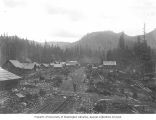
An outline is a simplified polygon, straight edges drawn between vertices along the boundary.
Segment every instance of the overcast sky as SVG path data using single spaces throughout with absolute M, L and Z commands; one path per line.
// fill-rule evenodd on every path
M 143 33 L 143 27 L 144 21 L 146 24 L 146 31 L 148 32 L 156 28 L 156 0 L 0 0 L 0 34 L 6 33 L 9 35 L 16 35 L 23 38 L 28 38 L 28 39 L 42 42 L 46 40 L 47 41 L 64 41 L 73 42 L 78 40 L 84 35 L 91 32 L 97 31 L 101 31 L 110 30 L 116 32 L 120 32 L 124 31 L 127 35 L 137 35 Z

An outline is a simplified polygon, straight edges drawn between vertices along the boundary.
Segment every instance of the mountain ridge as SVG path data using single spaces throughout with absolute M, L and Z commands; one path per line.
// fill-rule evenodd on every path
M 58 46 L 63 49 L 68 48 L 72 48 L 76 46 L 81 46 L 81 48 L 89 48 L 93 50 L 97 50 L 100 49 L 108 51 L 108 50 L 117 48 L 118 46 L 118 42 L 120 37 L 123 32 L 115 33 L 117 32 L 109 31 L 97 31 L 95 32 L 87 33 L 87 34 L 82 37 L 82 38 L 77 41 L 72 43 L 68 42 L 47 42 L 51 45 Z M 146 33 L 146 37 L 147 43 L 150 47 L 156 49 L 156 28 L 148 33 Z M 134 43 L 137 41 L 137 37 L 140 36 L 142 40 L 143 39 L 143 35 L 139 35 L 131 36 L 124 33 L 125 43 L 127 47 L 133 47 Z
M 118 43 L 120 36 L 122 33 L 123 32 L 116 33 L 112 31 L 97 31 L 99 32 L 95 32 L 89 33 L 83 36 L 80 40 L 73 43 L 68 44 L 68 46 L 65 46 L 69 48 L 76 46 L 81 46 L 81 48 L 85 48 L 87 47 L 92 49 L 93 50 L 101 49 L 104 50 L 108 51 L 110 49 L 114 49 L 118 47 Z M 146 32 L 146 37 L 147 43 L 150 47 L 156 49 L 156 29 L 152 30 L 151 32 L 147 33 Z M 126 46 L 129 47 L 133 47 L 134 43 L 137 41 L 137 37 L 140 36 L 142 40 L 143 39 L 143 35 L 141 35 L 131 36 L 124 33 L 125 43 Z

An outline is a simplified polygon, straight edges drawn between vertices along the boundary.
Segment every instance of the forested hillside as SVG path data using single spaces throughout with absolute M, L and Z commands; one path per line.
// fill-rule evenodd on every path
M 92 35 L 88 35 L 81 39 L 78 45 L 77 41 L 74 46 L 68 47 L 64 49 L 62 49 L 58 46 L 56 46 L 52 45 L 47 42 L 43 44 L 25 39 L 20 38 L 16 36 L 10 36 L 2 35 L 0 36 L 1 60 L 0 58 L 1 65 L 7 61 L 7 60 L 14 59 L 21 61 L 29 61 L 43 63 L 48 63 L 52 62 L 56 60 L 57 61 L 77 60 L 82 64 L 90 63 L 101 64 L 103 60 L 116 60 L 120 65 L 125 66 L 134 65 L 132 66 L 144 64 L 146 60 L 142 60 L 147 57 L 149 57 L 147 61 L 151 63 L 150 61 L 155 61 L 156 57 L 155 53 L 155 49 L 150 47 L 149 42 L 151 43 L 150 35 L 148 34 L 146 38 L 146 43 L 142 36 L 138 36 L 134 38 L 131 42 L 129 37 L 123 33 L 121 33 L 116 36 L 114 33 L 110 32 L 106 32 L 108 36 L 109 36 L 107 40 L 103 40 L 105 44 L 103 44 L 101 35 L 104 33 L 93 33 Z M 85 43 L 89 44 L 87 45 L 89 46 L 84 47 Z M 88 36 L 88 40 L 86 40 L 87 36 Z M 90 39 L 92 38 L 96 38 L 96 40 L 94 39 Z M 94 45 L 96 49 L 93 48 Z M 86 42 L 90 40 L 90 42 Z M 106 47 L 107 49 L 104 48 Z
M 25 39 L 20 38 L 16 36 L 11 36 L 1 35 L 0 38 L 0 50 L 1 48 L 0 55 L 0 63 L 1 65 L 7 61 L 7 60 L 14 59 L 21 61 L 25 61 L 30 60 L 35 62 L 44 63 L 49 63 L 54 61 L 55 60 L 61 61 L 72 60 L 77 60 L 86 56 L 91 57 L 99 57 L 99 56 L 101 53 L 97 51 L 93 51 L 88 48 L 84 49 L 84 47 L 82 50 L 80 46 L 75 46 L 74 48 L 70 48 L 62 49 L 58 46 L 55 46 L 50 44 L 46 42 L 43 44 Z
M 32 41 L 28 41 L 30 40 L 20 38 L 16 36 L 10 36 L 2 35 L 4 36 L 0 36 L 1 54 L 1 64 L 3 64 L 6 60 L 13 59 L 17 59 L 23 61 L 29 59 L 33 61 L 40 62 L 50 62 L 51 59 L 52 61 L 52 56 L 56 58 L 58 58 L 62 56 L 63 55 L 62 51 L 63 52 L 59 47 L 50 46 L 46 43 L 43 45 L 39 43 Z
M 118 46 L 119 39 L 122 33 L 115 33 L 111 31 L 98 31 L 100 32 L 95 32 L 89 33 L 82 37 L 79 41 L 69 44 L 69 47 L 77 46 L 78 45 L 82 47 L 83 48 L 91 48 L 93 50 L 102 49 L 106 51 L 110 50 L 111 49 L 117 48 Z M 154 30 L 146 34 L 146 37 L 147 43 L 152 49 L 156 49 L 156 30 Z M 125 46 L 129 47 L 130 48 L 134 47 L 135 42 L 137 41 L 137 37 L 140 36 L 142 40 L 143 38 L 143 36 L 142 35 L 134 36 L 129 36 L 125 34 L 124 33 L 125 42 Z

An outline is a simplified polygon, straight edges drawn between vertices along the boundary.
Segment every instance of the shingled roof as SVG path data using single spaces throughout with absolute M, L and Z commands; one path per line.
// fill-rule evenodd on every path
M 54 66 L 53 64 L 54 68 L 62 68 L 64 66 L 61 64 L 54 64 Z
M 108 66 L 116 66 L 116 61 L 103 61 L 103 65 Z
M 22 63 L 16 60 L 9 60 L 15 67 L 23 69 L 33 69 L 35 65 L 35 63 Z
M 22 78 L 12 73 L 5 70 L 0 67 L 0 81 L 13 80 L 17 79 L 21 79 Z
M 19 60 L 9 60 L 15 67 L 19 68 L 23 68 L 23 64 L 18 61 Z

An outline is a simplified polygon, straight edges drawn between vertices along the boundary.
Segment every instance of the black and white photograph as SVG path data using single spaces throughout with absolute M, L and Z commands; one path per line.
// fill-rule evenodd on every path
M 55 114 L 59 115 L 63 114 L 70 115 L 90 115 L 109 115 L 113 114 L 117 115 L 132 114 L 156 114 L 156 0 L 0 0 L 0 114 L 30 114 L 41 115 L 46 114 L 51 115 Z

